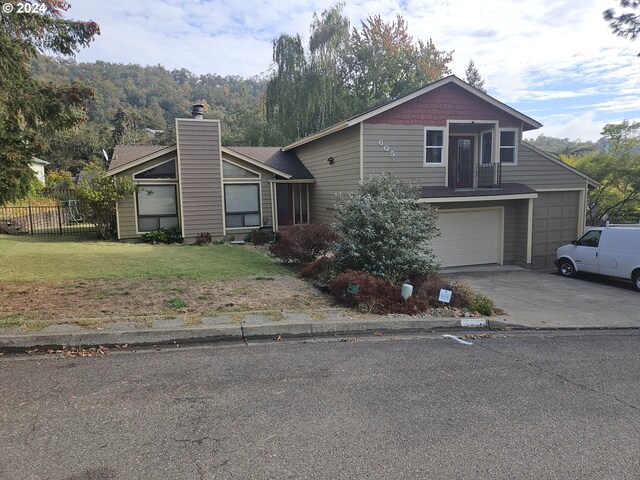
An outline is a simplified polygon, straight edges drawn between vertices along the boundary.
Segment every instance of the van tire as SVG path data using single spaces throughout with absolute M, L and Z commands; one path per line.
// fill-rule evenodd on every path
M 640 291 L 640 270 L 635 270 L 632 275 L 632 279 L 634 287 L 637 291 Z
M 574 266 L 572 262 L 565 258 L 561 258 L 558 263 L 558 271 L 562 276 L 567 277 L 576 277 L 576 271 Z

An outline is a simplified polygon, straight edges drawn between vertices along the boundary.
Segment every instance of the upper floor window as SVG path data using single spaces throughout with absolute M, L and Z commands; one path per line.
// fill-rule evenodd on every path
M 162 163 L 142 172 L 134 175 L 134 179 L 176 179 L 176 168 L 175 159 Z
M 517 155 L 516 157 L 517 149 L 517 129 L 501 129 L 499 133 L 500 139 L 500 163 L 516 163 Z
M 429 165 L 438 164 L 442 164 L 444 159 L 444 129 L 440 128 L 432 128 L 428 127 L 425 130 L 426 143 L 425 141 L 425 164 Z
M 481 134 L 481 146 L 480 163 L 483 165 L 487 165 L 492 163 L 492 153 L 493 135 L 493 131 L 486 131 Z

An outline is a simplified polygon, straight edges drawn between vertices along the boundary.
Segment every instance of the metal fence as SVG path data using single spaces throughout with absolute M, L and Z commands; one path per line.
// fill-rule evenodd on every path
M 20 235 L 85 235 L 97 233 L 95 225 L 84 220 L 78 200 L 60 200 L 56 205 L 42 206 L 29 205 L 25 206 L 0 207 L 0 233 Z

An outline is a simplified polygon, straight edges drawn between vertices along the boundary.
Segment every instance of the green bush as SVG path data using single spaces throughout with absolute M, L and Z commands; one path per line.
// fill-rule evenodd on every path
M 492 316 L 495 312 L 496 309 L 495 304 L 491 299 L 483 295 L 479 294 L 470 302 L 468 307 L 471 312 L 477 312 L 482 315 L 488 316 Z
M 142 234 L 142 241 L 145 243 L 157 244 L 158 243 L 172 244 L 175 243 L 182 243 L 183 239 L 180 228 L 178 227 L 171 227 L 167 229 L 162 228 L 155 230 Z
M 391 175 L 384 174 L 371 176 L 368 180 L 362 182 L 359 191 L 345 195 L 339 195 L 336 210 L 336 222 L 332 225 L 340 237 L 336 244 L 336 256 L 342 270 L 348 269 L 365 271 L 385 279 L 391 284 L 395 284 L 413 276 L 436 270 L 438 265 L 432 253 L 429 241 L 438 235 L 436 224 L 437 215 L 434 209 L 425 203 L 419 203 L 419 186 L 406 183 Z

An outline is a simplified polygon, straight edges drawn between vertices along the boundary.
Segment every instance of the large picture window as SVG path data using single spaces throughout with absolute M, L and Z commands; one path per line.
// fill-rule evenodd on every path
M 261 220 L 259 196 L 259 184 L 228 184 L 224 186 L 225 204 L 225 220 L 226 228 L 256 227 L 261 225 Z
M 516 163 L 517 130 L 513 129 L 500 130 L 500 163 Z
M 444 141 L 444 129 L 437 129 L 427 128 L 425 131 L 426 142 L 425 143 L 425 165 L 441 164 L 443 163 Z
M 176 193 L 176 185 L 145 185 L 138 190 L 137 195 L 137 210 L 138 232 L 146 232 L 163 228 L 167 228 L 178 226 L 178 219 Z

